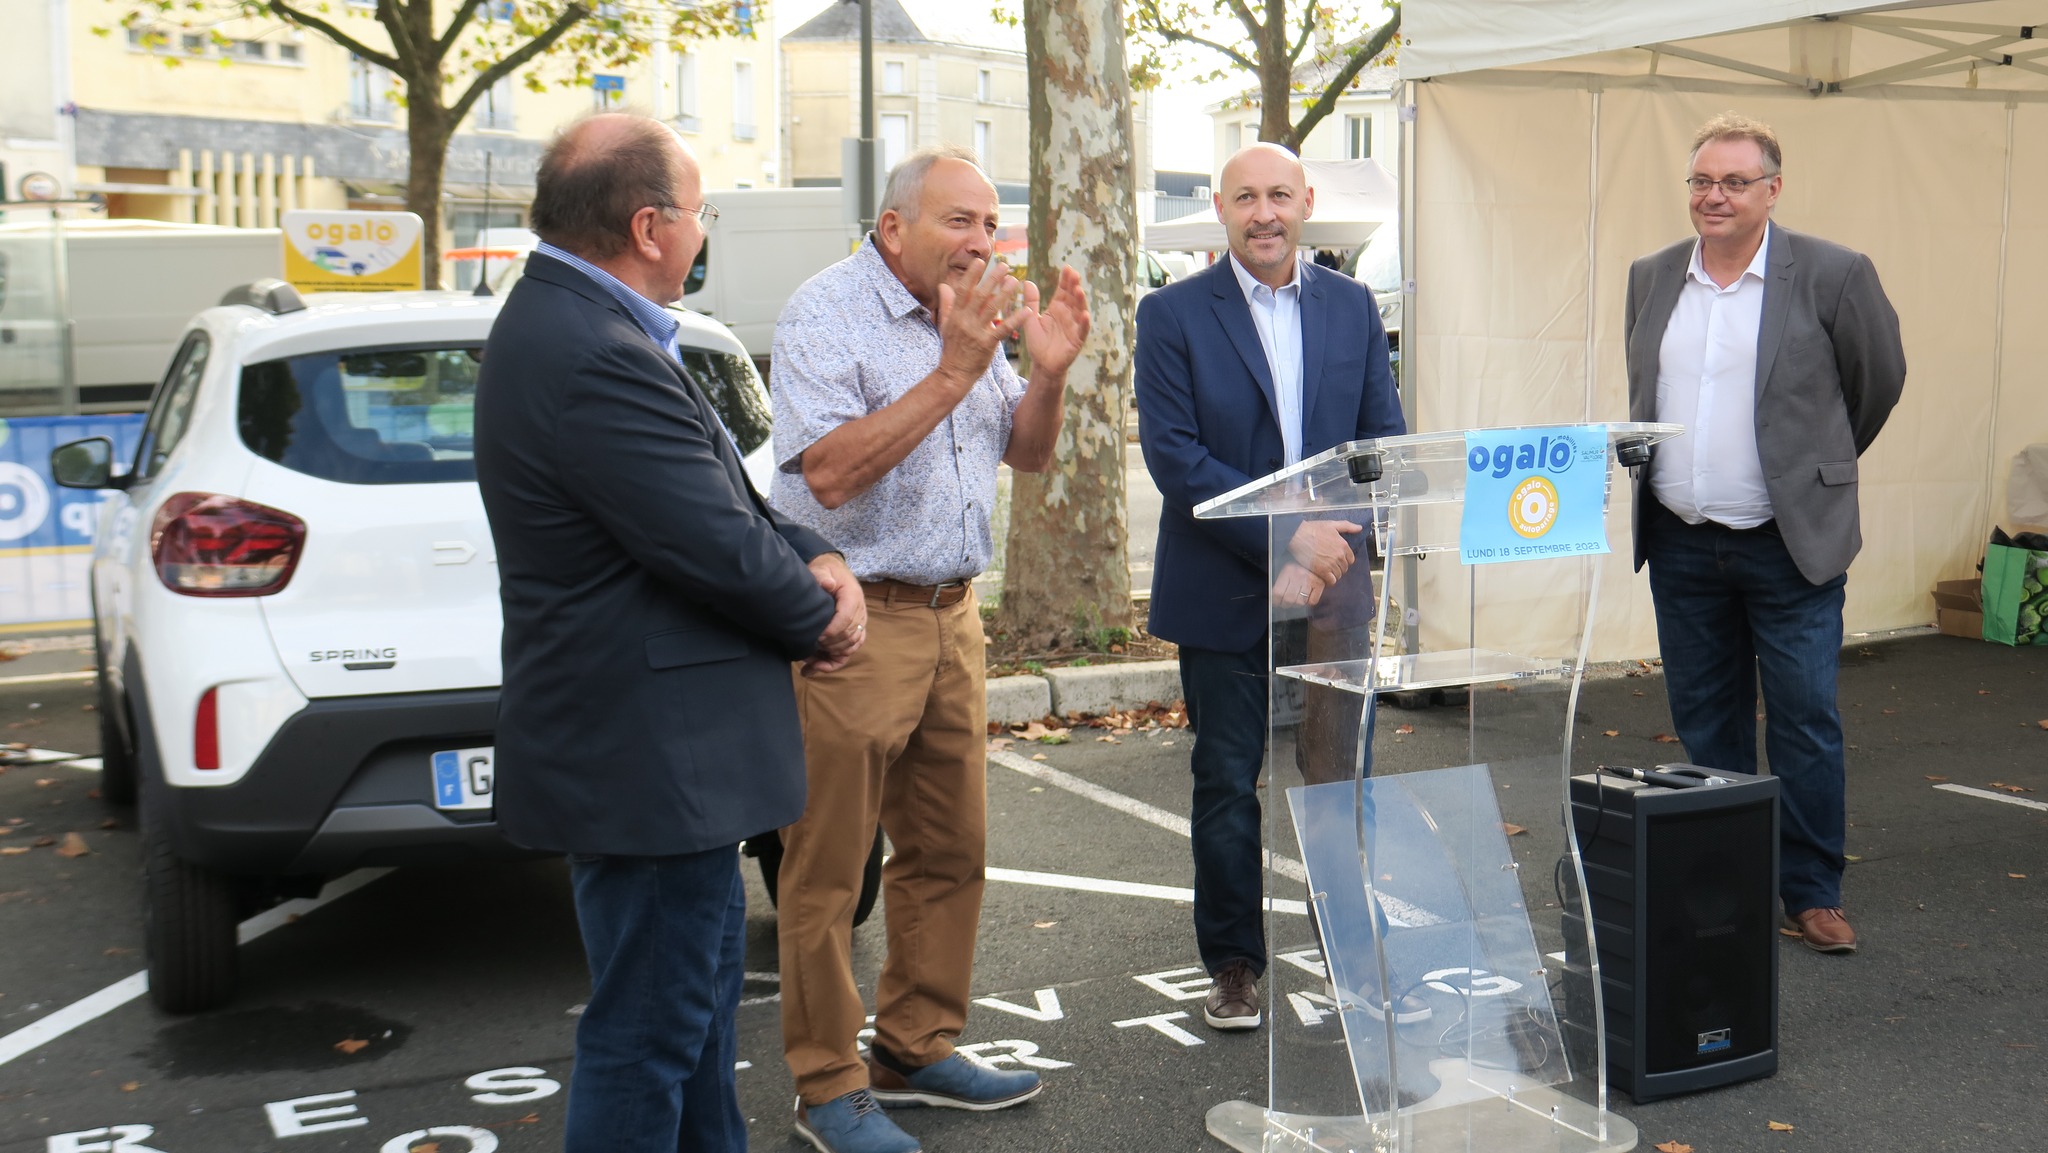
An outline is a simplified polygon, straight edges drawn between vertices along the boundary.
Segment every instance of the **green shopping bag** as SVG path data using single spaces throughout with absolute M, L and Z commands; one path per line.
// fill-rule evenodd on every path
M 2044 618 L 2048 618 L 2048 575 L 2048 551 L 1989 544 L 1984 558 L 1982 588 L 1984 639 L 2008 645 L 2048 644 L 2048 627 L 2044 627 Z

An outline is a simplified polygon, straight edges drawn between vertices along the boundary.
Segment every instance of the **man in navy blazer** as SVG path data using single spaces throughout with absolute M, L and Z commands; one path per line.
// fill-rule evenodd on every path
M 565 1133 L 568 1153 L 744 1151 L 746 1125 L 735 1096 L 733 1017 L 741 988 L 745 913 L 736 842 L 796 820 L 804 806 L 806 774 L 788 662 L 810 660 L 813 672 L 842 666 L 865 633 L 865 610 L 857 582 L 823 538 L 776 515 L 746 482 L 737 452 L 710 403 L 677 361 L 676 322 L 661 306 L 678 298 L 714 210 L 701 200 L 696 163 L 675 133 L 654 120 L 614 113 L 573 124 L 543 154 L 531 216 L 541 240 L 485 346 L 476 402 L 476 469 L 497 552 L 503 610 L 503 685 L 496 743 L 497 821 L 516 844 L 570 855 L 572 884 L 594 988 L 579 1022 Z
M 1268 571 L 1270 527 L 1264 518 L 1194 519 L 1194 506 L 1343 442 L 1404 433 L 1383 327 L 1370 292 L 1352 279 L 1298 258 L 1298 239 L 1315 199 L 1298 157 L 1264 142 L 1239 151 L 1225 165 L 1214 201 L 1229 238 L 1230 255 L 1210 268 L 1147 296 L 1138 307 L 1136 387 L 1142 453 L 1163 500 L 1148 629 L 1178 645 L 1188 719 L 1194 728 L 1192 840 L 1195 863 L 1195 929 L 1201 957 L 1214 982 L 1203 1016 L 1219 1029 L 1256 1029 L 1262 1020 L 1257 987 L 1267 956 L 1263 930 L 1260 807 L 1256 786 L 1267 732 L 1268 601 L 1313 608 L 1344 599 L 1355 623 L 1369 613 L 1370 583 L 1359 522 L 1309 518 L 1289 525 L 1287 559 Z M 1355 751 L 1358 705 L 1353 703 L 1306 717 L 1300 740 L 1342 741 Z M 1302 764 L 1351 759 L 1325 747 Z

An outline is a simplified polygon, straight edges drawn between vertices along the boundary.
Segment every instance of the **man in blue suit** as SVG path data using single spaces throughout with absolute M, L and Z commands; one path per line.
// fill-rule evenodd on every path
M 865 636 L 865 604 L 851 572 L 823 538 L 777 515 L 748 484 L 731 440 L 704 393 L 678 363 L 677 320 L 662 307 L 677 298 L 715 210 L 702 200 L 696 163 L 672 129 L 647 118 L 613 113 L 573 124 L 542 155 L 531 216 L 541 240 L 486 342 L 476 404 L 476 464 L 502 582 L 504 677 L 496 739 L 499 825 L 520 846 L 569 854 L 574 900 L 594 986 L 578 1025 L 566 1123 L 567 1153 L 744 1153 L 747 1129 L 736 1098 L 734 1016 L 742 981 L 746 913 L 736 843 L 796 820 L 805 806 L 805 766 L 789 661 L 806 661 L 806 674 L 841 668 Z
M 1370 292 L 1352 279 L 1299 259 L 1298 237 L 1315 199 L 1296 155 L 1263 142 L 1238 152 L 1225 164 L 1214 203 L 1230 242 L 1227 260 L 1147 296 L 1139 306 L 1135 385 L 1144 458 L 1163 499 L 1149 631 L 1178 645 L 1184 694 L 1195 739 L 1192 753 L 1196 936 L 1202 960 L 1214 981 L 1203 1016 L 1218 1029 L 1253 1029 L 1262 1023 L 1258 986 L 1267 956 L 1262 917 L 1261 810 L 1256 788 L 1268 722 L 1268 601 L 1309 608 L 1308 644 L 1318 647 L 1316 608 L 1347 602 L 1350 623 L 1368 619 L 1371 587 L 1360 522 L 1305 518 L 1288 527 L 1287 557 L 1269 572 L 1269 525 L 1261 518 L 1195 520 L 1194 506 L 1338 444 L 1405 432 L 1389 364 L 1387 338 Z M 1299 751 L 1303 767 L 1353 762 L 1359 711 L 1355 697 L 1347 710 L 1331 700 L 1312 701 L 1298 740 L 1323 746 Z

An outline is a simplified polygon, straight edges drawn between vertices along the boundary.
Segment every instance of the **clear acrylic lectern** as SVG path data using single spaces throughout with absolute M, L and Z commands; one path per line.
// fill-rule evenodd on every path
M 1297 535 L 1309 521 L 1348 521 L 1358 563 L 1309 605 L 1292 590 L 1271 602 L 1271 718 L 1264 783 L 1268 947 L 1265 1010 L 1271 1055 L 1269 1101 L 1220 1103 L 1207 1114 L 1209 1132 L 1244 1153 L 1591 1153 L 1635 1148 L 1635 1126 L 1608 1111 L 1597 957 L 1584 916 L 1584 875 L 1566 817 L 1573 717 L 1603 558 L 1513 544 L 1504 563 L 1460 563 L 1467 478 L 1493 470 L 1475 465 L 1466 431 L 1347 443 L 1198 507 L 1197 517 L 1268 517 L 1273 575 L 1284 582 Z M 1586 445 L 1602 518 L 1616 468 L 1647 461 L 1649 445 L 1682 431 L 1673 425 L 1614 424 L 1474 431 L 1528 442 L 1539 463 L 1555 437 Z M 1367 540 L 1378 559 L 1413 558 L 1427 612 L 1395 602 L 1368 562 Z M 1464 706 L 1411 713 L 1377 707 L 1397 694 Z M 1540 494 L 1528 510 L 1543 527 Z

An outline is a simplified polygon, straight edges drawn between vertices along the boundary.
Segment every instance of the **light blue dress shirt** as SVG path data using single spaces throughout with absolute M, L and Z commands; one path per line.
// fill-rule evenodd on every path
M 1300 461 L 1302 441 L 1303 356 L 1299 298 L 1301 286 L 1300 261 L 1296 258 L 1290 283 L 1276 290 L 1259 281 L 1240 264 L 1233 253 L 1228 259 L 1247 300 L 1274 381 L 1276 414 L 1284 444 L 1285 464 L 1291 466 Z

